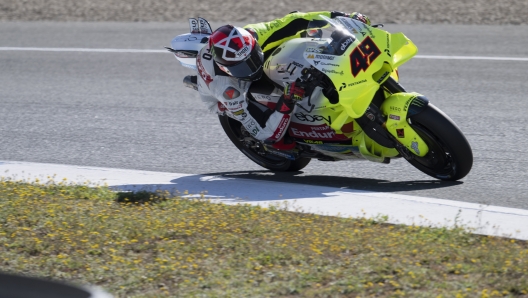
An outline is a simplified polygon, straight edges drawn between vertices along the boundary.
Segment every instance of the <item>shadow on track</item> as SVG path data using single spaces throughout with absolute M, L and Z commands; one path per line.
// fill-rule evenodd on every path
M 189 197 L 216 198 L 231 201 L 267 201 L 318 198 L 326 198 L 350 194 L 362 195 L 375 192 L 397 192 L 440 188 L 454 186 L 462 182 L 424 181 L 408 181 L 392 182 L 384 180 L 367 179 L 331 176 L 300 176 L 303 172 L 277 173 L 269 171 L 244 171 L 242 172 L 229 172 L 209 173 L 198 175 L 181 176 L 174 179 L 168 179 L 165 183 L 147 184 L 121 185 L 112 186 L 113 189 L 123 191 L 167 191 L 175 196 L 184 195 Z
M 238 172 L 227 172 L 207 173 L 201 174 L 205 176 L 216 176 L 228 178 L 251 179 L 251 180 L 277 182 L 290 183 L 315 186 L 332 187 L 343 189 L 351 189 L 367 191 L 384 192 L 398 192 L 421 190 L 435 189 L 455 186 L 463 184 L 463 182 L 457 181 L 426 180 L 406 181 L 401 181 L 395 182 L 384 180 L 334 176 L 312 175 L 305 175 L 301 176 L 302 171 L 294 172 L 249 171 L 240 171 Z

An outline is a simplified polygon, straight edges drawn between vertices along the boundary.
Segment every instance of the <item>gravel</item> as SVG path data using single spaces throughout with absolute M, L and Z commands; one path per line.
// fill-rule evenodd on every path
M 211 21 L 254 22 L 267 21 L 281 17 L 293 10 L 306 11 L 335 10 L 351 12 L 358 11 L 368 15 L 374 23 L 421 24 L 457 24 L 524 25 L 528 24 L 528 0 L 376 0 L 372 1 L 356 0 L 331 0 L 328 5 L 324 1 L 302 0 L 282 1 L 278 0 L 258 1 L 239 1 L 227 0 L 223 1 L 203 0 L 0 0 L 0 21 L 66 21 L 97 22 L 102 21 L 133 22 L 166 22 L 185 21 L 190 17 L 201 16 Z

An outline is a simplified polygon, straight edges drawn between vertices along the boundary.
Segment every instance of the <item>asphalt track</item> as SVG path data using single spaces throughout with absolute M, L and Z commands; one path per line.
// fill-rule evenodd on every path
M 419 56 L 401 67 L 402 84 L 408 89 L 422 93 L 451 117 L 461 128 L 472 146 L 475 158 L 473 169 L 461 182 L 451 183 L 432 180 L 402 160 L 396 160 L 387 165 L 365 162 L 313 162 L 300 173 L 272 174 L 243 157 L 225 137 L 215 115 L 207 114 L 195 91 L 182 87 L 182 77 L 190 72 L 180 67 L 172 55 L 160 52 L 174 36 L 188 31 L 186 23 L 33 23 L 13 22 L 0 24 L 0 160 L 63 164 L 243 178 L 247 179 L 297 183 L 290 187 L 302 189 L 304 185 L 375 191 L 515 208 L 528 209 L 527 161 L 528 139 L 526 135 L 528 105 L 526 84 L 528 61 L 528 27 L 521 26 L 386 25 L 385 29 L 392 32 L 404 32 L 419 47 Z M 94 49 L 119 49 L 114 52 Z M 23 50 L 28 47 L 41 49 Z

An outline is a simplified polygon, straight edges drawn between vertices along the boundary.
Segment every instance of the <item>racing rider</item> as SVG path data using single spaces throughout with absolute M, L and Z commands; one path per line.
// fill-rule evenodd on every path
M 261 23 L 247 25 L 243 28 L 230 25 L 221 26 L 210 35 L 208 44 L 198 53 L 196 62 L 199 75 L 197 79 L 198 89 L 202 99 L 208 105 L 210 110 L 219 113 L 225 112 L 242 123 L 247 132 L 257 139 L 273 145 L 276 149 L 285 150 L 293 149 L 295 143 L 283 140 L 290 122 L 290 114 L 293 109 L 295 101 L 302 100 L 305 96 L 309 96 L 310 89 L 297 82 L 286 85 L 275 109 L 271 109 L 248 97 L 248 91 L 251 85 L 260 82 L 270 85 L 274 84 L 263 73 L 264 62 L 274 50 L 283 43 L 291 39 L 306 36 L 305 32 L 309 22 L 313 20 L 320 20 L 320 15 L 332 18 L 343 16 L 350 17 L 370 25 L 369 18 L 357 12 L 350 14 L 334 11 L 304 13 L 293 12 L 280 19 Z

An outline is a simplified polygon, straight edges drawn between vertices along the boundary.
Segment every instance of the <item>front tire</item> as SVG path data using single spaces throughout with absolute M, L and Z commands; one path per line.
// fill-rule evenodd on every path
M 449 181 L 455 181 L 463 178 L 470 172 L 473 162 L 473 156 L 471 148 L 468 141 L 454 122 L 444 113 L 432 104 L 429 104 L 425 110 L 418 114 L 410 117 L 410 125 L 427 144 L 429 147 L 429 152 L 423 157 L 414 156 L 409 162 L 415 167 L 426 174 L 439 179 Z
M 226 134 L 235 146 L 245 155 L 254 162 L 263 167 L 272 171 L 298 171 L 306 167 L 311 160 L 310 158 L 299 158 L 295 160 L 291 160 L 268 153 L 264 154 L 258 152 L 263 150 L 258 150 L 248 145 L 242 140 L 250 136 L 244 136 L 242 124 L 238 121 L 224 115 L 219 115 L 219 119 L 222 127 Z M 253 140 L 258 145 L 262 146 L 258 140 L 254 139 Z

